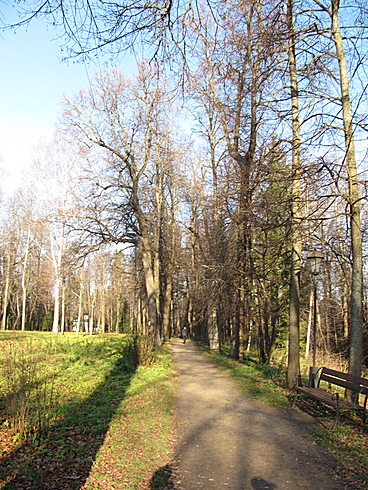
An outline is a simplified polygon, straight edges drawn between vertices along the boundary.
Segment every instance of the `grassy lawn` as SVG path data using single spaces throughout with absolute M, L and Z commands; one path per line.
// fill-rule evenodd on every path
M 154 361 L 137 366 L 132 337 L 121 335 L 76 336 L 68 335 L 56 337 L 46 333 L 16 335 L 6 332 L 0 335 L 0 363 L 17 372 L 14 383 L 23 382 L 24 399 L 16 402 L 28 410 L 23 427 L 23 433 L 14 430 L 13 410 L 15 401 L 5 395 L 10 393 L 3 370 L 0 382 L 0 419 L 2 423 L 0 434 L 0 489 L 86 489 L 99 488 L 110 489 L 129 488 L 133 489 L 156 488 L 150 481 L 159 470 L 166 465 L 170 446 L 171 416 L 174 394 L 174 378 L 167 346 L 156 354 Z M 37 417 L 40 418 L 40 405 L 43 410 L 44 421 L 37 425 Z
M 334 423 L 336 411 L 322 405 L 317 410 L 312 400 L 306 398 L 298 402 L 298 408 L 312 415 L 317 415 L 322 424 L 320 430 L 313 432 L 312 437 L 332 454 L 339 463 L 338 471 L 356 490 L 368 488 L 368 432 L 362 432 L 363 425 L 360 414 L 355 414 L 349 411 L 343 411 L 340 416 L 340 420 L 337 428 L 333 433 L 330 429 Z M 285 370 L 281 367 L 261 365 L 255 356 L 247 354 L 243 362 L 231 360 L 226 350 L 221 354 L 211 351 L 207 347 L 197 346 L 216 364 L 225 372 L 236 381 L 241 391 L 249 397 L 275 407 L 291 407 L 293 396 L 285 387 Z

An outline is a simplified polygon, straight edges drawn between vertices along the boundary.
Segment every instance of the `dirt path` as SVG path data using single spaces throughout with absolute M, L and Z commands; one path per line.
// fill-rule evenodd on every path
M 176 407 L 177 440 L 176 445 L 176 458 L 178 465 L 176 488 L 186 490 L 202 489 L 207 490 L 229 489 L 234 490 L 293 490 L 297 489 L 320 490 L 354 490 L 335 478 L 334 474 L 335 462 L 322 448 L 312 442 L 308 435 L 311 428 L 319 424 L 310 417 L 297 410 L 269 408 L 247 399 L 239 393 L 234 383 L 223 375 L 189 340 L 184 346 L 182 340 L 175 339 L 172 344 L 172 352 L 179 377 Z

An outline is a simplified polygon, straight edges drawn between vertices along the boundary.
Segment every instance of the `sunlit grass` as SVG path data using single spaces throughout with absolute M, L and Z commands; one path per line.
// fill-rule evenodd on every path
M 37 434 L 28 430 L 26 440 L 13 440 L 8 424 L 4 423 L 1 429 L 3 447 L 0 448 L 0 488 L 40 488 L 40 482 L 47 482 L 50 477 L 55 483 L 66 478 L 80 488 L 107 488 L 107 481 L 124 483 L 124 488 L 143 488 L 158 469 L 167 463 L 167 454 L 170 446 L 171 414 L 174 396 L 174 378 L 171 366 L 171 359 L 167 347 L 156 353 L 154 362 L 136 367 L 132 361 L 131 349 L 127 349 L 128 344 L 133 345 L 131 336 L 113 334 L 94 336 L 78 335 L 55 336 L 43 333 L 14 335 L 7 332 L 0 336 L 0 341 L 25 343 L 30 341 L 40 355 L 39 368 L 45 368 L 42 354 L 48 355 L 48 361 L 53 367 L 54 385 L 54 399 L 58 402 L 53 404 L 49 432 Z M 0 407 L 2 418 L 9 421 L 4 402 Z M 49 468 L 53 468 L 51 476 Z
M 253 399 L 267 404 L 268 405 L 278 407 L 285 407 L 290 406 L 289 394 L 282 384 L 284 378 L 284 374 L 280 368 L 260 364 L 254 355 L 246 354 L 244 361 L 236 361 L 229 357 L 226 351 L 221 353 L 209 350 L 199 344 L 199 348 L 208 356 L 210 360 L 216 364 L 236 381 L 241 392 L 249 396 Z
M 121 404 L 112 420 L 104 443 L 98 452 L 94 466 L 85 488 L 100 488 L 104 485 L 111 484 L 122 479 L 127 488 L 146 488 L 155 472 L 169 461 L 169 450 L 171 446 L 172 414 L 175 387 L 174 378 L 168 346 L 164 346 L 156 355 L 155 363 L 149 367 L 140 366 L 131 381 L 130 385 L 126 392 L 126 397 Z M 103 467 L 109 461 L 109 476 L 108 481 Z

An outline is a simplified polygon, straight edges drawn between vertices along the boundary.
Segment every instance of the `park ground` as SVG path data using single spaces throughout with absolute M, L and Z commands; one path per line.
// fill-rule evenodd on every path
M 60 402 L 58 415 L 51 426 L 47 438 L 32 441 L 17 439 L 7 426 L 7 418 L 2 406 L 2 425 L 0 444 L 0 489 L 38 489 L 142 489 L 218 489 L 222 488 L 258 490 L 265 489 L 313 489 L 334 490 L 367 488 L 367 434 L 362 433 L 359 418 L 349 414 L 343 416 L 337 431 L 330 432 L 334 414 L 327 410 L 315 411 L 313 404 L 305 401 L 295 410 L 290 410 L 290 395 L 280 384 L 276 376 L 261 367 L 250 356 L 244 363 L 237 363 L 226 356 L 211 353 L 191 342 L 184 345 L 180 339 L 175 339 L 161 351 L 154 362 L 149 361 L 137 368 L 126 366 L 119 355 L 119 340 L 100 340 L 93 349 L 86 339 L 83 353 L 79 346 L 72 359 L 68 353 L 68 366 L 63 359 L 63 372 L 69 384 Z

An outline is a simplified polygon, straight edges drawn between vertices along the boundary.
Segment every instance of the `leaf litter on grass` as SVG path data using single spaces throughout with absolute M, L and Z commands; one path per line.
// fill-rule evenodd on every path
M 149 367 L 140 367 L 136 372 L 126 373 L 116 361 L 118 354 L 110 355 L 108 364 L 101 354 L 103 346 L 99 345 L 99 354 L 93 362 L 90 350 L 86 349 L 89 359 L 87 364 L 80 361 L 80 355 L 74 357 L 78 363 L 70 362 L 74 355 L 64 356 L 70 369 L 65 369 L 67 382 L 62 391 L 64 402 L 46 438 L 34 444 L 29 441 L 17 445 L 11 442 L 6 426 L 2 428 L 0 441 L 2 453 L 0 453 L 0 489 L 48 489 L 127 488 L 138 489 L 149 488 L 149 481 L 157 469 L 167 463 L 170 440 L 171 421 L 174 387 L 170 356 L 166 347 L 156 357 L 156 363 Z M 63 362 L 59 359 L 61 369 Z
M 91 488 L 142 489 L 151 488 L 150 482 L 155 472 L 169 463 L 170 451 L 172 436 L 172 410 L 174 389 L 171 370 L 162 369 L 158 370 L 156 365 L 150 368 L 139 369 L 127 393 L 127 397 L 122 404 L 118 413 L 112 421 L 104 442 L 100 448 L 91 472 L 83 490 Z

